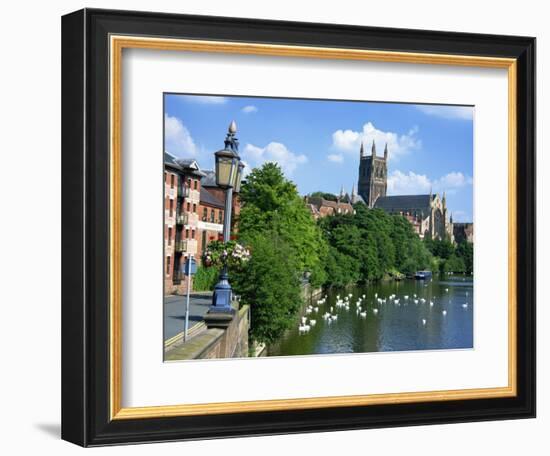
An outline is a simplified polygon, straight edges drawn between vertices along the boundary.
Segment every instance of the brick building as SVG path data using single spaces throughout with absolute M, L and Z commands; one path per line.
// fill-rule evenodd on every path
M 210 241 L 222 238 L 225 201 L 225 191 L 217 186 L 214 171 L 202 171 L 196 161 L 192 159 L 179 159 L 168 153 L 164 153 L 165 176 L 164 181 L 165 196 L 164 213 L 164 294 L 184 294 L 187 289 L 187 278 L 183 273 L 186 260 L 192 255 L 200 266 L 202 254 Z M 232 212 L 232 231 L 235 232 L 240 206 L 238 195 L 234 193 Z
M 472 243 L 474 242 L 474 223 L 459 223 L 455 222 L 453 225 L 453 231 L 455 240 L 459 243 L 465 241 Z
M 184 263 L 191 254 L 197 257 L 199 252 L 198 248 L 199 242 L 199 213 L 201 185 L 200 181 L 204 175 L 195 160 L 190 159 L 186 160 L 178 159 L 170 154 L 165 152 L 165 202 L 164 225 L 164 279 L 164 294 L 180 293 L 186 289 L 186 278 L 183 273 Z
M 198 223 L 198 227 L 200 236 L 199 253 L 198 257 L 201 257 L 208 245 L 208 243 L 214 240 L 222 239 L 223 231 L 224 209 L 224 202 L 213 195 L 204 185 L 201 189 L 199 211 L 200 219 Z
M 340 201 L 340 198 L 336 201 L 328 200 L 321 197 L 316 197 L 306 196 L 304 199 L 306 206 L 310 211 L 313 217 L 316 219 L 331 215 L 342 214 L 352 214 L 354 210 L 352 205 L 348 202 Z

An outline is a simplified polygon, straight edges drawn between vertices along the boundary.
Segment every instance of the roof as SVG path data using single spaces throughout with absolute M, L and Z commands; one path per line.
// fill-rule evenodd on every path
M 209 192 L 208 191 L 208 190 L 201 186 L 200 193 L 200 203 L 204 205 L 212 206 L 224 209 L 224 203 L 217 198 Z
M 171 154 L 167 152 L 164 152 L 164 163 L 165 165 L 169 165 L 176 168 L 180 168 L 180 167 L 176 161 L 176 157 Z
M 204 177 L 204 172 L 200 170 L 200 168 L 196 160 L 191 158 L 180 158 L 175 156 L 170 153 L 165 151 L 164 154 L 164 165 L 189 174 L 192 174 L 200 177 Z
M 217 187 L 216 182 L 216 178 L 215 171 L 211 170 L 205 170 L 203 171 L 204 175 L 205 175 L 201 181 L 201 185 L 203 186 L 210 187 Z
M 389 212 L 417 210 L 424 210 L 428 213 L 431 206 L 430 201 L 430 194 L 424 195 L 409 195 L 387 196 L 382 196 L 377 199 L 374 205 L 375 208 L 379 208 Z M 433 200 L 434 195 L 431 196 Z

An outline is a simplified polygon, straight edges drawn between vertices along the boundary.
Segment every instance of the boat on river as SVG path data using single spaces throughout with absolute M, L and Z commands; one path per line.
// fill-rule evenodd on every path
M 415 279 L 420 280 L 426 280 L 431 278 L 432 276 L 432 272 L 427 270 L 423 270 L 425 271 L 417 271 L 415 274 Z

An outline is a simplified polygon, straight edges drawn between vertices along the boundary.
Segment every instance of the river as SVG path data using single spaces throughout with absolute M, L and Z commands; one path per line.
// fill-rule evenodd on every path
M 279 356 L 342 353 L 356 353 L 393 351 L 473 348 L 473 277 L 459 275 L 435 276 L 429 280 L 410 280 L 380 282 L 368 285 L 328 290 L 308 301 L 307 305 L 319 308 L 307 314 L 303 313 L 290 330 L 276 343 L 268 347 L 266 356 Z M 309 330 L 298 329 L 304 316 Z M 325 313 L 337 316 L 337 318 L 323 319 Z M 357 302 L 361 298 L 359 313 Z M 341 304 L 337 307 L 338 295 Z M 325 297 L 325 302 L 317 303 Z

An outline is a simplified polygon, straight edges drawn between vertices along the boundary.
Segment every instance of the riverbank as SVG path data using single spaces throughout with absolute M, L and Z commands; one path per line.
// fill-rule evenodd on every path
M 314 319 L 317 323 L 306 333 L 301 333 L 298 328 L 300 320 L 275 343 L 268 346 L 266 356 L 282 356 L 316 354 L 376 352 L 410 350 L 471 348 L 473 344 L 473 279 L 468 275 L 438 276 L 428 281 L 411 279 L 386 281 L 337 289 L 326 289 L 326 302 L 314 303 L 318 310 L 307 315 L 308 319 Z M 326 320 L 322 317 L 326 312 L 336 315 L 336 319 Z M 338 300 L 343 301 L 346 305 L 337 306 Z

